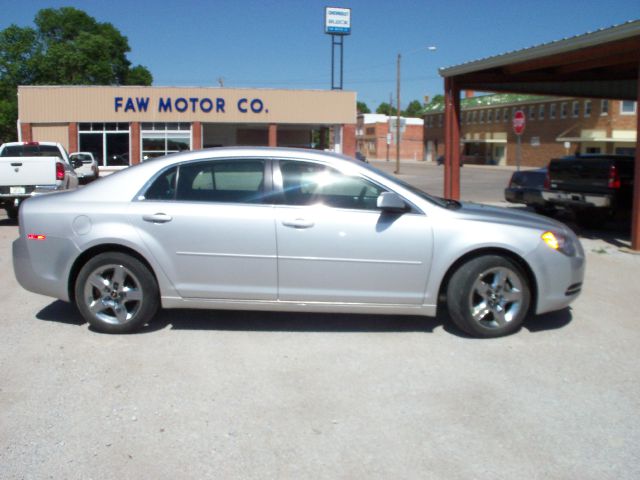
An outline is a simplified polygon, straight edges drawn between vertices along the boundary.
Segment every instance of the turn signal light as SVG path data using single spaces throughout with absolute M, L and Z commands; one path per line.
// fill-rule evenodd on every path
M 560 244 L 554 233 L 548 231 L 544 233 L 543 232 L 542 237 L 543 241 L 550 247 L 555 250 L 557 250 L 560 248 Z
M 28 234 L 27 237 L 30 240 L 46 240 L 46 235 L 40 234 Z

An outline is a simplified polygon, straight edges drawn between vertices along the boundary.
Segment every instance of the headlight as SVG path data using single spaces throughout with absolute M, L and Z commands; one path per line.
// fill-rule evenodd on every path
M 574 256 L 576 252 L 574 243 L 572 239 L 563 234 L 555 232 L 547 231 L 541 235 L 542 240 L 551 248 L 561 252 L 568 256 Z

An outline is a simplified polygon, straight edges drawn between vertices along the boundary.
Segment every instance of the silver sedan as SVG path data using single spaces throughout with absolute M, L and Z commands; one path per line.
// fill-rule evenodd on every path
M 177 154 L 152 160 L 119 172 L 79 190 L 29 199 L 20 208 L 20 237 L 13 244 L 14 269 L 20 285 L 31 291 L 75 303 L 86 320 L 97 330 L 114 333 L 129 332 L 151 322 L 159 307 L 357 313 L 435 316 L 439 309 L 446 308 L 452 321 L 466 333 L 483 338 L 514 333 L 528 316 L 565 308 L 580 294 L 586 261 L 579 240 L 564 224 L 529 213 L 437 198 L 363 163 L 343 156 L 308 150 L 260 148 L 222 148 Z

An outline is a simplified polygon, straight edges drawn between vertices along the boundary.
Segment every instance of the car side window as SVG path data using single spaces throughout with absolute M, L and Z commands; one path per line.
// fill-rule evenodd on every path
M 173 200 L 175 195 L 175 187 L 177 175 L 177 167 L 172 167 L 157 177 L 144 194 L 144 198 L 147 200 Z
M 179 167 L 177 190 L 176 200 L 211 202 L 240 203 L 263 203 L 264 197 L 264 172 L 265 162 L 261 160 L 231 160 L 229 161 L 212 161 L 184 164 Z
M 371 210 L 377 210 L 377 198 L 385 190 L 366 179 L 356 176 L 350 176 L 320 164 L 296 161 L 280 161 L 280 171 L 282 176 L 284 203 L 288 205 L 307 205 L 320 204 L 337 208 Z

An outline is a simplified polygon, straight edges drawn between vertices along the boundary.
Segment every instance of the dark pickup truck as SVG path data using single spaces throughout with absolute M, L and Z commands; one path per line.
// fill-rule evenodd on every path
M 631 211 L 633 188 L 634 164 L 635 160 L 633 156 L 594 154 L 586 155 L 569 156 L 551 160 L 548 169 L 547 177 L 542 195 L 546 201 L 555 206 L 573 211 L 578 221 L 583 224 L 593 226 L 598 224 L 617 213 L 627 213 Z

